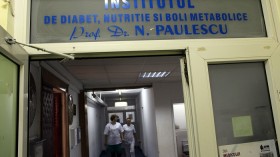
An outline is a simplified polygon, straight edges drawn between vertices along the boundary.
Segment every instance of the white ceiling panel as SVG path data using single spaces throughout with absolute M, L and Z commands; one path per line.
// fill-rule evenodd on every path
M 113 73 L 108 73 L 108 77 L 112 79 L 127 78 L 131 78 L 129 79 L 133 78 L 135 80 L 138 78 L 139 74 L 140 73 L 131 73 L 133 72 L 129 73 L 123 72 L 122 73 L 118 73 L 112 72 Z
M 105 71 L 105 67 L 102 65 L 101 67 L 100 65 L 96 66 L 91 65 L 85 66 L 76 66 L 70 65 L 72 66 L 65 66 L 69 72 L 70 70 L 71 72 L 72 73 L 80 74 L 83 73 L 98 73 L 102 72 L 101 73 Z
M 92 59 L 79 59 L 66 62 L 62 64 L 67 70 L 70 73 L 76 78 L 81 81 L 85 89 L 94 88 L 104 88 L 123 87 L 143 85 L 150 85 L 155 82 L 164 82 L 177 81 L 181 79 L 180 68 L 179 60 L 180 56 L 164 56 L 162 57 L 144 57 L 122 58 L 114 58 Z M 159 71 L 171 71 L 171 74 L 166 78 L 157 78 L 147 79 L 139 78 L 140 72 L 150 72 Z
M 82 80 L 83 83 L 86 88 L 89 84 L 89 86 L 93 86 L 94 88 L 94 85 L 99 85 L 97 86 L 103 85 L 110 84 L 109 80 L 105 79 L 95 79 L 94 81 L 92 80 Z
M 166 78 L 173 77 L 178 77 L 176 78 L 181 79 L 181 72 L 173 71 L 174 72 L 170 73 L 169 77 Z
M 173 64 L 149 64 L 147 65 L 143 65 L 142 68 L 142 72 L 151 72 L 156 71 L 154 72 L 159 71 L 172 71 L 179 65 Z
M 127 84 L 135 83 L 135 79 L 126 79 L 128 78 L 116 79 L 116 78 L 109 81 L 113 84 L 117 84 L 121 83 L 122 84 L 124 82 L 129 83 Z
M 108 73 L 113 72 L 122 72 L 124 73 L 129 72 L 127 73 L 134 72 L 138 72 L 142 70 L 142 66 L 144 65 L 132 64 L 134 65 L 118 65 L 110 64 L 112 65 L 107 65 L 106 68 L 106 70 Z
M 84 74 L 80 75 L 82 74 L 77 75 L 77 78 L 83 80 L 93 80 L 91 81 L 106 79 L 108 80 L 109 78 L 107 75 L 107 73 L 102 73 L 104 74 L 100 73 L 98 74 L 96 73 L 92 74 Z

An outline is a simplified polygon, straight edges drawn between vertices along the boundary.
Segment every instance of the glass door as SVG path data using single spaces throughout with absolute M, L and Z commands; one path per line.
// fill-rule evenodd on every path
M 280 133 L 280 61 L 280 48 L 273 44 L 263 43 L 247 42 L 246 46 L 237 43 L 233 44 L 218 44 L 214 46 L 196 47 L 189 47 L 189 52 L 186 53 L 188 69 L 188 77 L 189 95 L 190 100 L 187 106 L 189 110 L 191 117 L 187 118 L 187 123 L 190 124 L 190 130 L 192 133 L 189 138 L 190 142 L 190 155 L 195 154 L 196 157 L 220 157 L 229 156 L 252 157 L 258 156 L 261 157 L 278 156 L 278 151 L 279 147 L 277 143 Z M 269 45 L 271 49 L 264 49 L 265 45 Z
M 0 148 L 1 156 L 10 157 L 15 157 L 17 154 L 17 135 L 18 113 L 18 65 L 13 62 L 4 56 L 0 53 L 0 73 L 1 71 L 0 78 L 0 101 L 1 99 L 0 108 L 1 106 L 0 115 Z
M 27 155 L 27 150 L 28 150 L 26 142 L 27 141 L 28 125 L 28 87 L 29 56 L 23 48 L 17 44 L 10 44 L 6 42 L 4 37 L 11 37 L 7 32 L 7 31 L 0 27 L 0 36 L 3 38 L 0 38 L 0 103 L 0 143 L 0 156 L 11 157 L 23 157 Z

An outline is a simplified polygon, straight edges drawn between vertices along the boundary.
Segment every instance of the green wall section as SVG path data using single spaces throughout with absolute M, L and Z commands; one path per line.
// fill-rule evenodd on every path
M 18 103 L 17 99 L 18 95 L 18 87 L 17 89 L 18 83 L 18 66 L 0 54 L 0 153 L 1 151 L 0 156 L 7 157 L 15 157 L 16 155 L 16 148 L 17 126 L 17 111 Z

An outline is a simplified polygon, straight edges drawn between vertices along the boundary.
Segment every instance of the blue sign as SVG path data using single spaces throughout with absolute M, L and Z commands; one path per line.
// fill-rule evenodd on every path
M 260 0 L 213 0 L 209 1 L 205 0 L 83 0 L 77 1 L 67 0 L 69 1 L 61 0 L 52 1 L 46 0 L 32 0 L 31 33 L 31 43 L 38 43 L 80 42 L 105 41 L 151 40 L 184 39 L 221 38 L 265 37 L 266 33 Z

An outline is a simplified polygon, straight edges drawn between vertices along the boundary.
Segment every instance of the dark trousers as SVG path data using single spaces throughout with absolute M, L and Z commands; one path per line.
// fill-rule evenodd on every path
M 115 152 L 111 152 L 110 155 L 110 157 L 122 157 L 122 153 Z
M 122 149 L 121 144 L 117 144 L 119 145 L 111 145 L 107 146 L 108 157 L 122 157 Z

